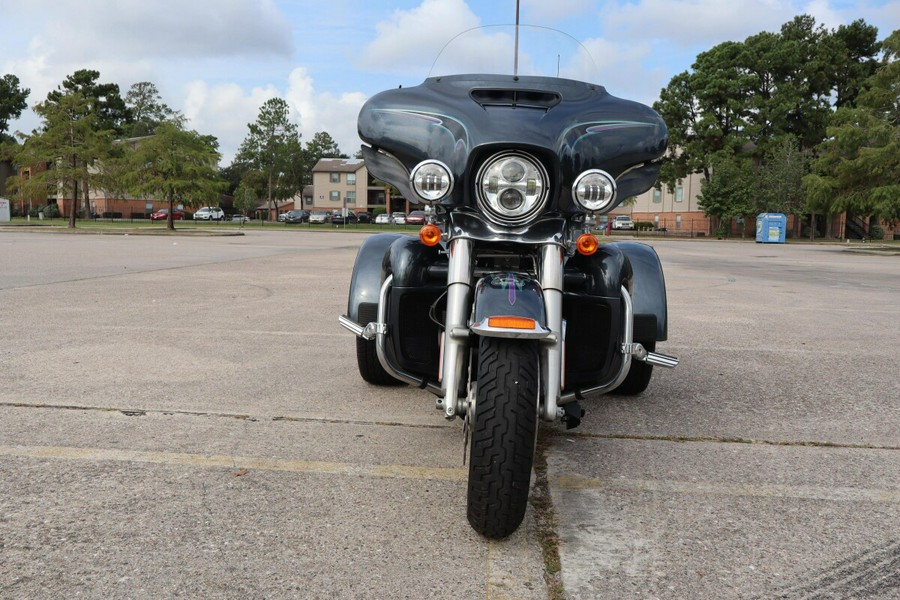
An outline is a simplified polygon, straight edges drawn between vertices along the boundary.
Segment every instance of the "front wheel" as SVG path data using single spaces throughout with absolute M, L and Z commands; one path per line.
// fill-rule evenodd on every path
M 469 408 L 475 412 L 469 415 L 472 430 L 468 486 L 467 517 L 473 529 L 488 538 L 501 539 L 513 533 L 523 520 L 526 512 L 535 447 L 537 427 L 539 365 L 537 344 L 533 341 L 486 337 L 480 337 L 477 365 L 477 383 L 476 406 Z

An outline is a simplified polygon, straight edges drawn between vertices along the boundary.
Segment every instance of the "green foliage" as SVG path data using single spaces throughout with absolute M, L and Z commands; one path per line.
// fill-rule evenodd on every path
M 139 82 L 132 85 L 125 97 L 125 104 L 129 112 L 130 124 L 125 134 L 129 137 L 138 137 L 151 135 L 161 123 L 170 120 L 180 118 L 180 114 L 173 110 L 164 103 L 158 90 L 152 82 Z
M 872 41 L 877 30 L 861 21 L 833 32 L 817 26 L 813 18 L 803 14 L 782 26 L 778 33 L 765 32 L 749 37 L 743 42 L 725 42 L 699 55 L 689 71 L 676 75 L 661 92 L 660 99 L 654 106 L 668 124 L 670 135 L 670 148 L 661 171 L 660 180 L 672 189 L 676 181 L 692 173 L 702 173 L 707 181 L 711 176 L 711 165 L 722 155 L 746 154 L 759 162 L 787 139 L 796 141 L 801 153 L 817 145 L 824 138 L 833 95 L 842 103 L 852 104 L 860 87 L 859 80 L 871 70 L 878 44 Z
M 125 103 L 121 97 L 118 85 L 112 83 L 102 84 L 97 82 L 100 76 L 97 70 L 81 69 L 68 76 L 56 90 L 50 92 L 47 97 L 47 103 L 58 103 L 62 97 L 77 94 L 82 95 L 87 105 L 87 111 L 94 115 L 96 119 L 96 129 L 101 130 L 113 130 L 117 136 L 123 134 L 130 121 L 130 115 Z
M 16 182 L 19 191 L 31 196 L 44 198 L 58 188 L 67 189 L 71 187 L 76 196 L 79 181 L 86 190 L 96 174 L 95 163 L 107 156 L 111 147 L 113 132 L 103 128 L 99 116 L 94 110 L 96 104 L 81 91 L 69 91 L 65 93 L 52 94 L 53 100 L 49 99 L 37 105 L 34 110 L 42 120 L 42 127 L 27 138 L 16 158 L 18 163 L 26 165 L 48 164 L 47 170 L 35 172 L 29 180 Z M 69 223 L 70 227 L 75 227 L 75 214 L 72 210 Z
M 252 171 L 256 171 L 259 177 L 254 180 L 262 183 L 265 197 L 271 210 L 274 206 L 273 202 L 290 198 L 303 188 L 303 155 L 298 127 L 289 120 L 290 108 L 286 101 L 280 98 L 273 98 L 266 101 L 261 108 L 256 122 L 248 124 L 249 132 L 240 147 L 237 156 L 237 161 L 246 163 Z
M 168 204 L 169 212 L 167 227 L 174 230 L 172 211 L 176 203 L 190 204 L 197 203 L 208 203 L 210 198 L 218 197 L 226 185 L 218 176 L 217 164 L 220 157 L 213 140 L 194 131 L 185 129 L 181 121 L 170 121 L 159 124 L 154 135 L 144 140 L 133 150 L 126 154 L 131 174 L 128 187 L 137 195 L 162 197 Z
M 808 169 L 807 159 L 793 138 L 785 137 L 781 143 L 770 148 L 756 174 L 755 213 L 768 212 L 800 214 L 806 206 L 802 180 Z
M 15 75 L 9 74 L 0 77 L 0 141 L 1 143 L 7 134 L 9 121 L 19 117 L 21 113 L 27 106 L 26 99 L 31 91 L 27 88 L 21 88 L 19 80 Z
M 812 172 L 802 180 L 811 206 L 825 212 L 831 213 L 847 210 L 892 221 L 900 220 L 900 60 L 900 30 L 892 33 L 883 43 L 884 55 L 876 71 L 865 83 L 865 89 L 858 96 L 855 107 L 848 105 L 841 107 L 832 115 L 827 132 L 828 137 L 817 149 L 817 156 L 812 165 Z
M 234 202 L 233 207 L 243 214 L 248 214 L 255 208 L 257 201 L 257 196 L 252 185 L 241 183 L 235 190 L 233 193 Z
M 757 192 L 756 183 L 756 174 L 750 161 L 745 158 L 724 155 L 720 155 L 714 159 L 712 167 L 714 175 L 711 179 L 704 181 L 701 186 L 701 193 L 698 198 L 700 206 L 706 215 L 726 220 L 736 218 L 754 212 Z

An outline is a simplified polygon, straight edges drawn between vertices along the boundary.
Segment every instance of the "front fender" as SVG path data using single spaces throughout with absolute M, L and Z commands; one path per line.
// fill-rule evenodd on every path
M 507 337 L 533 339 L 544 338 L 551 334 L 546 325 L 546 314 L 541 286 L 537 281 L 528 275 L 519 273 L 492 273 L 480 279 L 476 284 L 473 295 L 473 320 L 470 328 L 475 334 L 491 337 Z

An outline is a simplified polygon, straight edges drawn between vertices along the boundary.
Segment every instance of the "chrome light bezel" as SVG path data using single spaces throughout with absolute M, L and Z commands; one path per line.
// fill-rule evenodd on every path
M 612 209 L 617 193 L 617 188 L 615 180 L 609 173 L 600 169 L 590 169 L 581 173 L 576 179 L 572 187 L 572 197 L 576 204 L 586 211 L 594 213 L 602 213 Z M 598 181 L 602 182 L 598 185 L 589 183 L 589 180 Z M 590 190 L 585 188 L 590 185 Z M 596 189 L 600 186 L 604 189 Z
M 540 160 L 526 152 L 513 150 L 501 152 L 490 157 L 483 162 L 477 173 L 475 180 L 477 205 L 489 220 L 504 226 L 518 226 L 531 222 L 543 212 L 549 199 L 550 180 L 546 169 Z M 506 193 L 512 196 L 514 191 L 520 195 L 521 203 L 514 207 L 504 206 L 500 198 Z M 522 174 L 516 180 L 510 180 L 503 174 L 504 166 L 515 169 L 514 165 L 522 168 Z M 491 190 L 491 186 L 496 186 L 496 190 Z M 492 176 L 497 181 L 491 182 Z
M 424 202 L 429 204 L 437 202 L 446 197 L 452 192 L 454 185 L 454 179 L 452 173 L 447 165 L 438 160 L 430 159 L 421 162 L 412 169 L 409 179 L 410 185 L 417 196 Z M 428 182 L 423 178 L 429 176 L 424 172 L 427 170 L 432 171 L 431 177 L 435 176 L 433 171 L 437 171 L 437 176 L 441 178 L 437 189 L 427 189 L 434 185 L 434 181 Z

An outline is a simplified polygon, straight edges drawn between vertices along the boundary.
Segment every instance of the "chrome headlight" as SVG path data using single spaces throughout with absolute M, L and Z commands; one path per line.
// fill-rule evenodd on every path
M 427 160 L 418 164 L 413 170 L 410 177 L 410 181 L 415 192 L 426 202 L 435 202 L 447 196 L 452 190 L 454 182 L 452 175 L 448 167 L 439 161 L 433 160 Z
M 593 212 L 603 211 L 610 208 L 616 196 L 616 182 L 607 172 L 597 169 L 591 169 L 580 174 L 572 188 L 573 198 L 577 204 L 585 210 Z
M 547 203 L 549 179 L 546 171 L 539 161 L 529 154 L 513 151 L 499 154 L 486 161 L 479 170 L 476 179 L 478 205 L 491 220 L 499 224 L 511 226 L 524 224 L 532 220 L 541 213 Z

